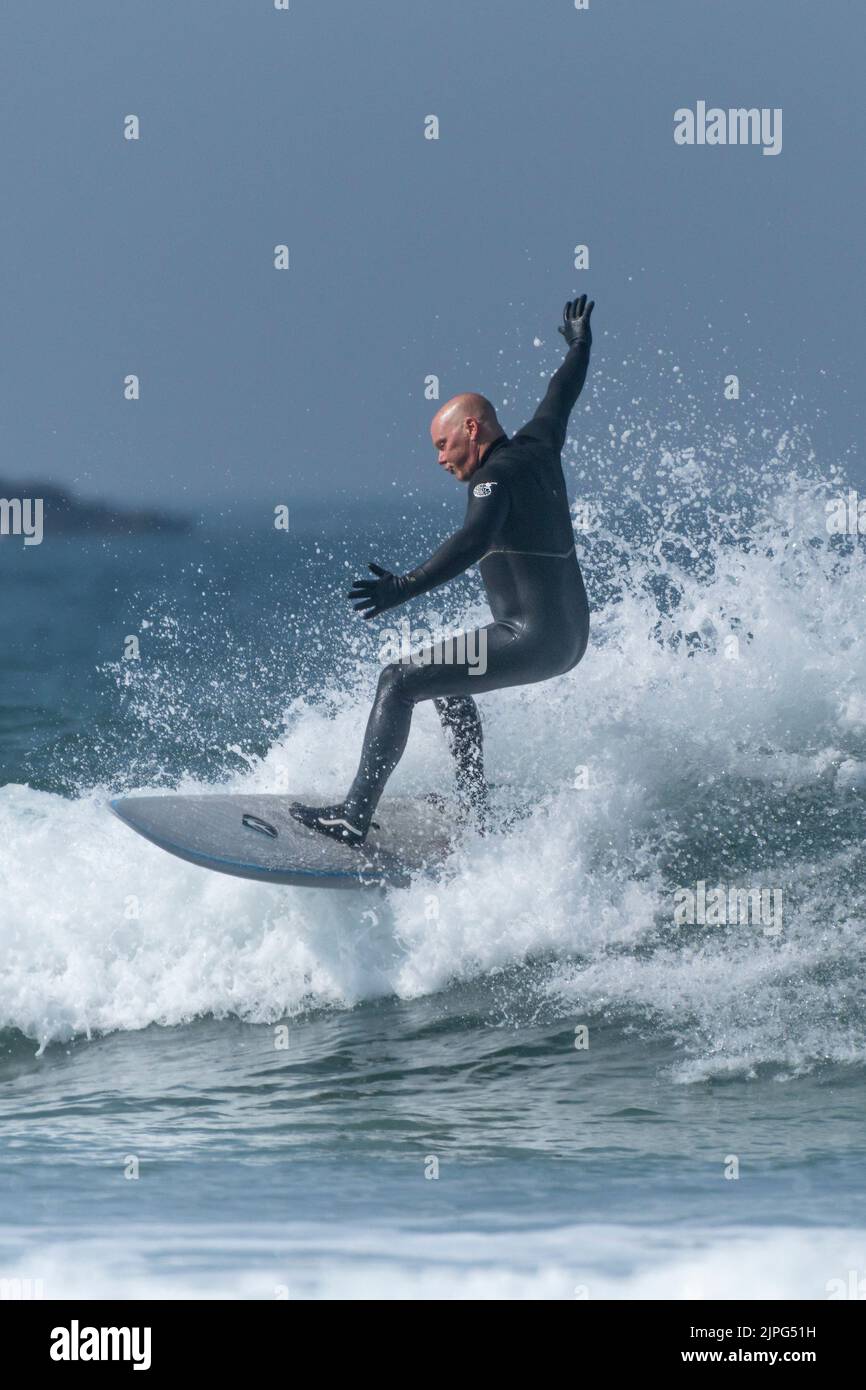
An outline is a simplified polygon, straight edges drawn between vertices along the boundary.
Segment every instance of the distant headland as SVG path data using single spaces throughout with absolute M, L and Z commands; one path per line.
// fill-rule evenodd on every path
M 0 478 L 0 499 L 41 499 L 44 531 L 47 535 L 68 534 L 93 534 L 138 535 L 156 533 L 183 533 L 192 530 L 193 522 L 190 517 L 158 508 L 135 508 L 79 498 L 53 484 L 36 480 L 21 481 Z

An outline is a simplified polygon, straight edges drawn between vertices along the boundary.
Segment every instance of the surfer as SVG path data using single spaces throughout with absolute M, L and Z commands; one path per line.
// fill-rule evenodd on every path
M 481 721 L 473 695 L 539 681 L 570 671 L 582 658 L 588 641 L 589 607 L 578 562 L 561 461 L 568 419 L 585 381 L 590 357 L 592 303 L 585 295 L 566 304 L 560 330 L 569 348 L 533 418 L 509 440 L 490 401 L 475 392 L 455 396 L 437 411 L 430 428 L 440 466 L 470 488 L 464 525 L 415 570 L 399 576 L 371 562 L 372 579 L 356 580 L 348 597 L 366 621 L 479 565 L 494 622 L 467 637 L 453 638 L 383 668 L 367 728 L 358 772 L 344 801 L 326 808 L 293 803 L 291 814 L 305 825 L 350 845 L 363 843 L 384 787 L 405 749 L 415 704 L 432 698 L 455 760 L 461 803 L 475 812 L 483 829 L 487 802 Z M 469 652 L 483 654 L 484 661 L 466 660 Z

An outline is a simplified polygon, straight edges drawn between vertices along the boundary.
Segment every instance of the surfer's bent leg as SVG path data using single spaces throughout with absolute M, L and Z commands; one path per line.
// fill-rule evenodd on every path
M 407 692 L 405 678 L 408 667 L 398 662 L 387 665 L 381 672 L 376 695 L 368 720 L 359 768 L 344 804 L 347 821 L 367 828 L 389 776 L 403 755 L 408 737 L 415 702 Z
M 483 817 L 485 807 L 480 718 L 471 695 L 548 678 L 555 673 L 539 642 L 517 638 L 512 628 L 495 623 L 479 631 L 443 642 L 414 655 L 413 659 L 384 667 L 367 727 L 359 769 L 344 805 L 347 820 L 366 829 L 387 781 L 405 750 L 414 705 L 429 698 L 448 706 L 448 717 L 455 719 L 452 746 L 459 763 L 458 786 L 480 794 L 479 811 Z M 467 653 L 477 654 L 474 662 L 467 661 Z
M 476 632 L 446 641 L 415 655 L 410 661 L 388 664 L 380 675 L 376 697 L 368 720 L 359 768 L 345 801 L 333 807 L 314 807 L 294 804 L 291 814 L 312 828 L 351 844 L 362 843 L 384 788 L 405 749 L 415 704 L 426 699 L 450 704 L 449 715 L 458 703 L 463 717 L 457 740 L 467 759 L 463 764 L 467 785 L 476 775 L 482 785 L 480 719 L 477 728 L 478 766 L 472 764 L 472 747 L 476 737 L 468 710 L 474 710 L 473 695 L 544 680 L 572 668 L 579 660 L 586 642 L 576 640 L 564 648 L 559 634 L 554 642 L 546 632 L 517 634 L 511 625 L 495 623 Z M 467 650 L 477 654 L 480 659 L 467 662 Z
M 366 836 L 374 811 L 388 778 L 405 750 L 415 701 L 407 689 L 406 675 L 411 668 L 398 662 L 386 666 L 380 674 L 376 696 L 368 719 L 359 768 L 345 801 L 334 806 L 320 807 L 294 803 L 291 808 L 292 815 L 306 825 L 345 843 L 361 844 Z
M 475 700 L 469 695 L 435 698 L 434 703 L 445 733 L 447 742 L 454 759 L 459 798 L 464 808 L 474 810 L 482 821 L 486 810 L 487 791 L 483 765 L 483 736 L 481 719 Z

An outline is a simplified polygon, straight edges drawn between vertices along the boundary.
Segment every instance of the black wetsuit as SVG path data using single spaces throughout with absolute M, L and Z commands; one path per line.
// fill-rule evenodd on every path
M 585 341 L 572 345 L 533 418 L 510 439 L 504 434 L 490 444 L 468 483 L 469 497 L 464 525 L 423 564 L 398 580 L 401 601 L 426 592 L 479 564 L 494 622 L 465 639 L 453 638 L 383 669 L 368 724 L 359 769 L 345 802 L 330 810 L 351 828 L 365 833 L 384 786 L 405 748 L 415 703 L 433 698 L 457 761 L 458 783 L 464 798 L 482 808 L 484 797 L 481 725 L 473 694 L 540 681 L 573 669 L 585 652 L 589 629 L 589 608 L 575 549 L 574 536 L 560 457 L 565 440 L 568 417 L 585 380 L 590 351 Z

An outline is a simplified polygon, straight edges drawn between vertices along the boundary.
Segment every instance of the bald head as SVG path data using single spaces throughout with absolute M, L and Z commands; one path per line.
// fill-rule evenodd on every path
M 491 402 L 479 393 L 470 392 L 456 395 L 439 408 L 431 424 L 431 437 L 439 458 L 439 463 L 461 481 L 467 481 L 480 465 L 481 455 L 487 446 L 504 433 Z
M 501 428 L 499 424 L 494 406 L 486 397 L 477 393 L 471 392 L 456 395 L 444 404 L 437 413 L 431 425 L 431 433 L 436 432 L 443 425 L 450 426 L 461 423 L 470 418 L 476 420 L 480 429 L 501 433 Z

